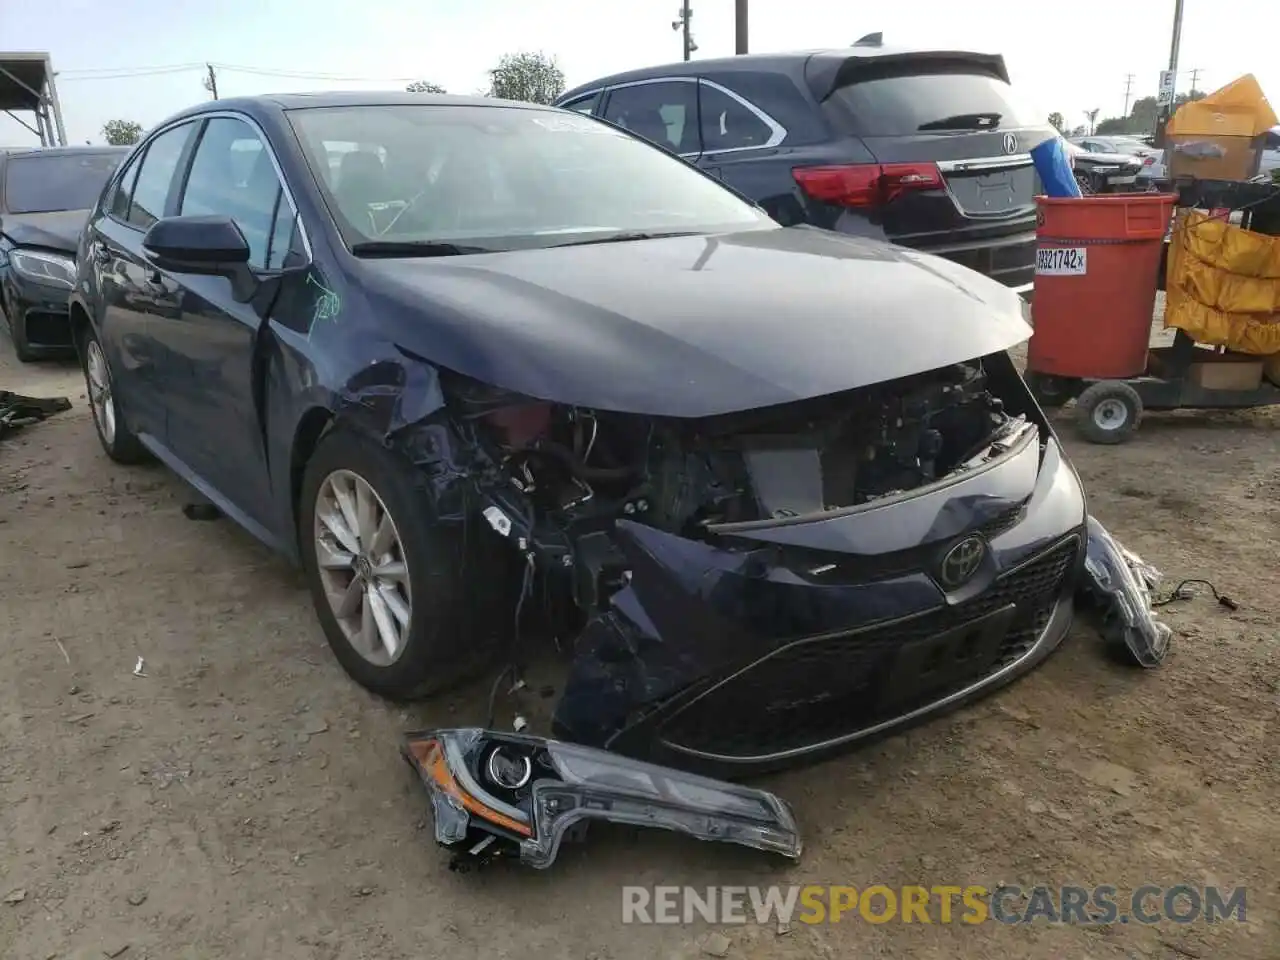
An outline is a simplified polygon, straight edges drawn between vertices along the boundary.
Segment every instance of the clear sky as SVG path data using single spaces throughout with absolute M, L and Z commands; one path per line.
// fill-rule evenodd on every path
M 102 123 L 111 118 L 135 119 L 147 127 L 208 94 L 201 85 L 203 62 L 210 61 L 258 70 L 218 70 L 221 96 L 306 90 L 398 88 L 413 77 L 430 80 L 455 93 L 474 93 L 486 86 L 486 71 L 505 51 L 538 50 L 557 56 L 571 86 L 611 72 L 680 59 L 680 38 L 671 28 L 680 0 L 128 0 L 0 0 L 0 50 L 44 50 L 52 54 L 70 142 L 100 141 Z M 1133 96 L 1152 95 L 1168 57 L 1174 0 L 1073 0 L 1065 4 L 1016 0 L 907 0 L 898 3 L 861 0 L 751 0 L 751 49 L 757 52 L 847 45 L 867 32 L 884 31 L 886 41 L 980 49 L 1003 53 L 1022 96 L 1044 113 L 1060 110 L 1070 126 L 1084 122 L 1082 111 L 1099 106 L 1104 117 L 1122 112 L 1126 74 L 1133 73 Z M 1269 0 L 1185 0 L 1179 90 L 1189 87 L 1189 69 L 1201 68 L 1200 87 L 1211 90 L 1250 70 L 1280 105 L 1280 61 L 1275 52 L 1275 7 Z M 693 0 L 696 57 L 733 54 L 733 0 Z M 33 136 L 0 114 L 0 146 L 35 142 Z M 143 67 L 198 66 L 144 76 L 117 76 Z

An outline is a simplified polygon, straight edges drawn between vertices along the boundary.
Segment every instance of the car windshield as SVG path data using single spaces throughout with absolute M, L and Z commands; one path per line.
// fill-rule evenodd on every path
M 630 239 L 640 236 L 726 231 L 775 226 L 768 216 L 673 155 L 597 120 L 562 111 L 483 105 L 405 104 L 291 110 L 290 119 L 346 243 L 358 254 L 439 255 Z
M 96 202 L 107 179 L 119 164 L 123 154 L 85 154 L 11 156 L 6 167 L 5 188 L 5 206 L 10 213 L 25 214 L 90 209 Z

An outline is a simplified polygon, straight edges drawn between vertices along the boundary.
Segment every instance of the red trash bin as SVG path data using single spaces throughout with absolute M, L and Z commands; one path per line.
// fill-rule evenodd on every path
M 1028 372 L 1073 378 L 1118 379 L 1140 375 L 1145 371 L 1162 246 L 1176 198 L 1173 194 L 1137 193 L 1065 198 L 1037 197 L 1037 252 L 1032 311 L 1034 330 L 1028 349 Z

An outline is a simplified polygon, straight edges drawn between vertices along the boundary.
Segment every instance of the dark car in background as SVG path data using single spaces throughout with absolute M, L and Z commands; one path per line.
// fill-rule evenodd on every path
M 498 657 L 516 678 L 530 659 L 565 657 L 553 729 L 561 738 L 679 764 L 747 772 L 819 754 L 922 718 L 993 689 L 1039 663 L 1065 636 L 1084 550 L 1084 495 L 1063 450 L 1005 351 L 1030 335 L 1017 294 L 960 265 L 895 245 L 802 226 L 783 227 L 714 179 L 618 127 L 556 108 L 470 98 L 358 93 L 212 101 L 159 125 L 109 183 L 82 236 L 72 313 L 99 438 L 112 459 L 159 458 L 249 532 L 302 564 L 319 620 L 339 661 L 360 684 L 396 699 L 438 691 Z
M 740 191 L 784 225 L 805 223 L 841 232 L 873 236 L 951 259 L 1025 293 L 1033 285 L 1036 176 L 1028 151 L 1057 132 L 1018 104 L 1002 56 L 963 51 L 893 49 L 873 41 L 848 48 L 815 52 L 751 55 L 668 64 L 602 78 L 565 93 L 557 105 L 603 117 L 666 147 Z
M 25 362 L 47 354 L 65 353 L 74 349 L 67 317 L 67 305 L 75 274 L 74 255 L 79 234 L 105 183 L 128 150 L 123 147 L 61 147 L 0 150 L 0 302 L 18 358 Z

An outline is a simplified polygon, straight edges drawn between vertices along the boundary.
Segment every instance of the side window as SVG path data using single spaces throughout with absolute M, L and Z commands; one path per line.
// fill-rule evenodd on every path
M 139 154 L 124 171 L 116 183 L 107 212 L 118 219 L 125 220 L 127 216 L 132 195 L 143 155 Z
M 261 269 L 277 267 L 287 252 L 292 213 L 268 151 L 255 129 L 241 119 L 217 117 L 210 120 L 196 149 L 179 210 L 181 215 L 221 215 L 233 218 L 250 246 L 250 265 Z
M 597 92 L 564 104 L 563 103 L 562 108 L 571 110 L 590 115 L 594 113 L 599 101 L 599 93 Z
M 166 203 L 174 177 L 186 143 L 193 130 L 193 124 L 184 124 L 160 135 L 150 143 L 142 160 L 132 192 L 132 198 L 126 218 L 129 223 L 145 230 L 158 219 L 164 216 Z
M 697 84 L 692 82 L 664 81 L 616 88 L 611 92 L 605 113 L 605 118 L 659 145 L 678 153 L 698 153 L 700 148 L 697 126 Z
M 699 85 L 700 109 L 702 137 L 702 149 L 706 152 L 764 146 L 772 135 L 772 129 L 755 113 L 738 100 L 715 87 L 704 83 Z

